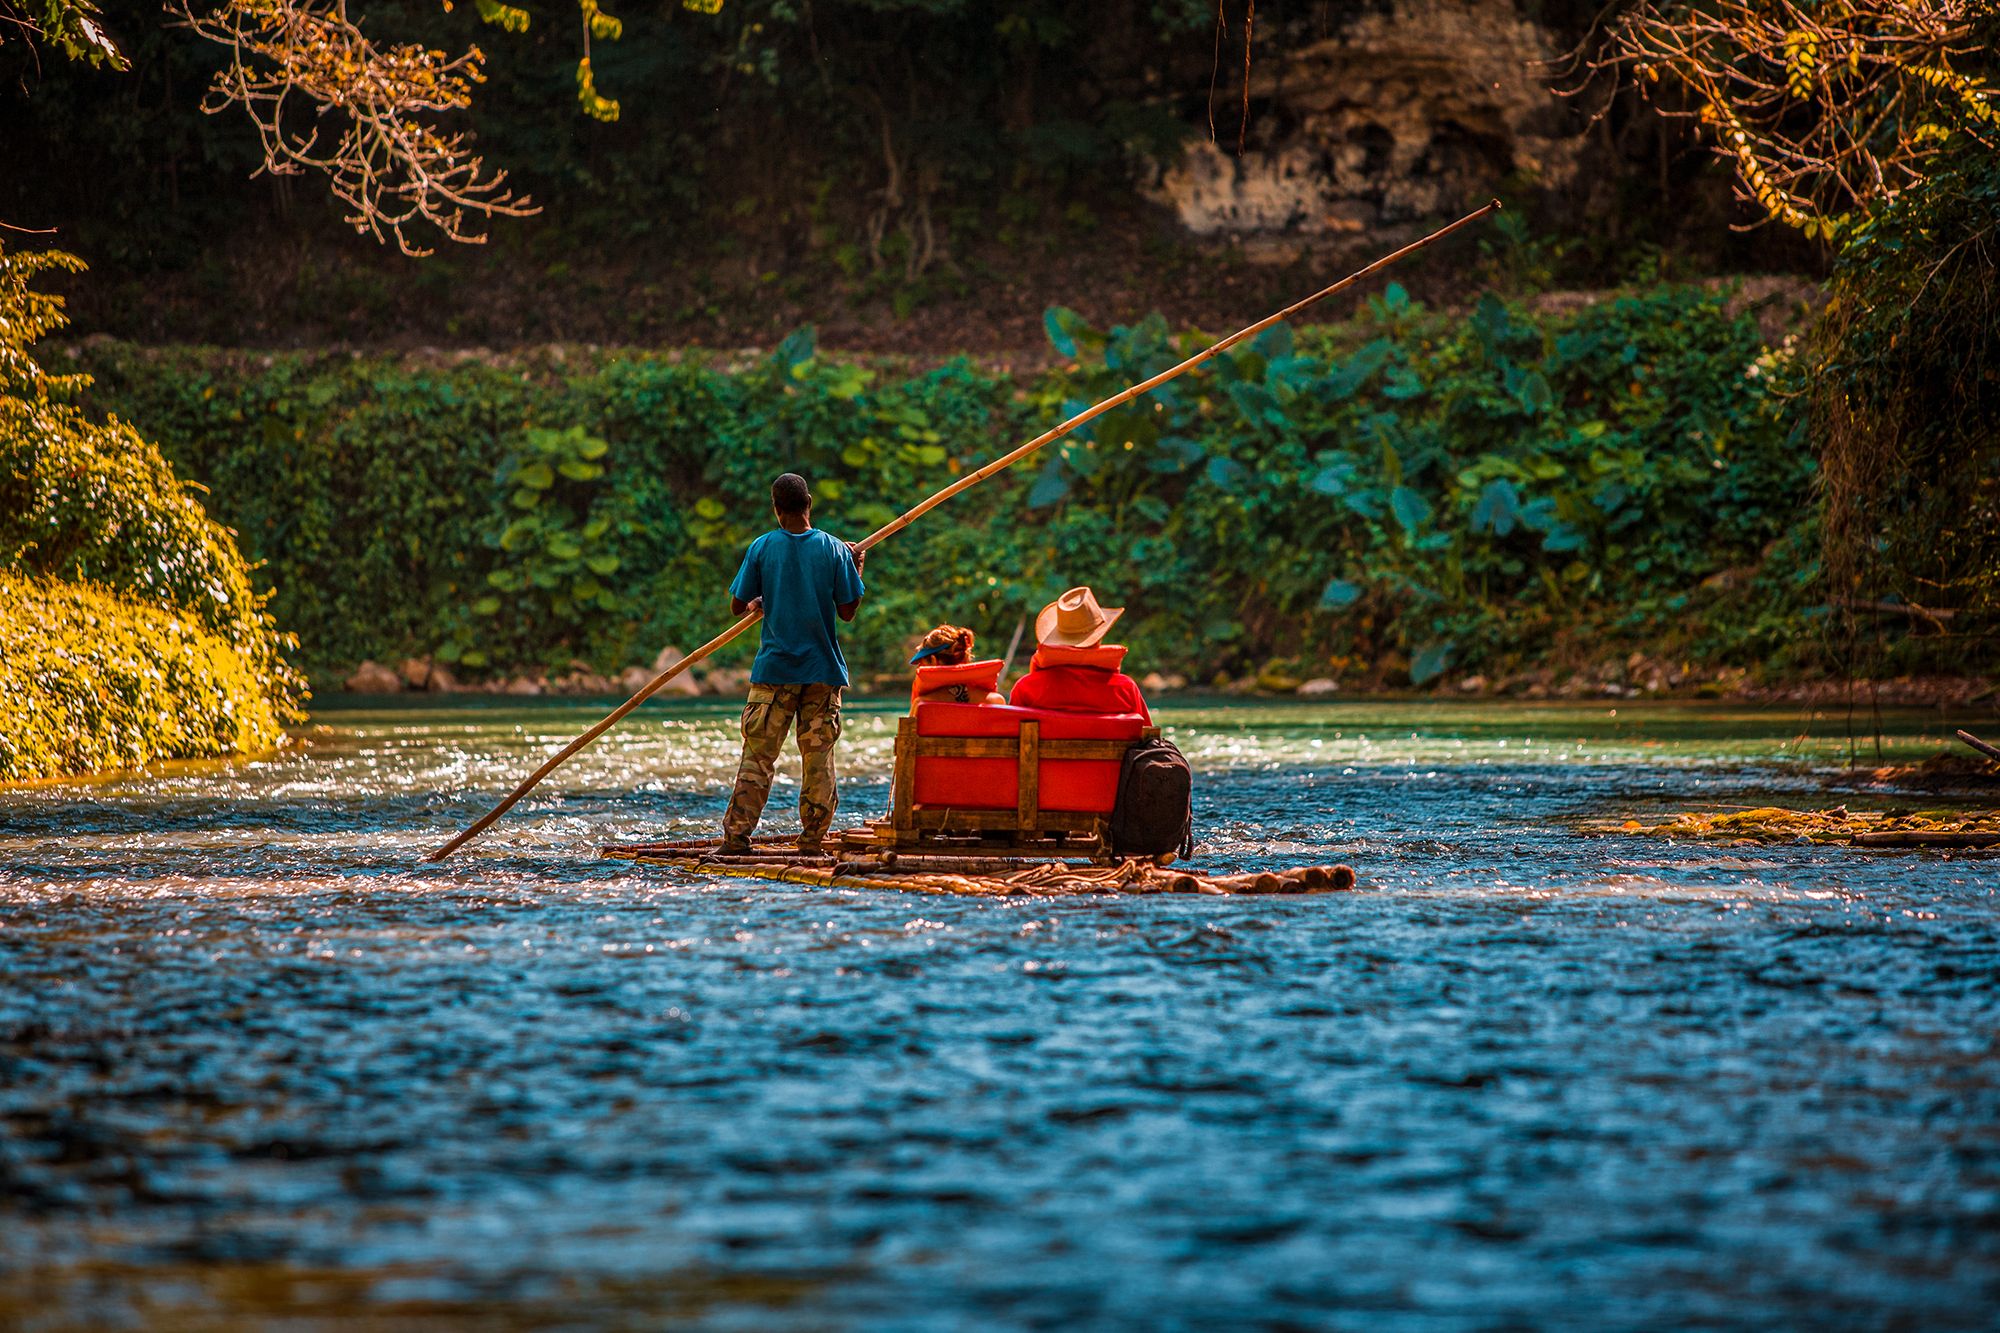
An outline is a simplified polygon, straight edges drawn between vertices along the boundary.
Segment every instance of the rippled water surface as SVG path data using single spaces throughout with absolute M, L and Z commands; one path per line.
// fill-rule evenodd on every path
M 1823 785 L 1846 750 L 1844 717 L 1708 708 L 1395 704 L 1167 709 L 1163 717 L 1197 767 L 1202 861 L 1227 866 L 1348 859 L 1363 876 L 1356 892 L 1311 898 L 967 900 L 697 880 L 593 858 L 600 841 L 708 832 L 734 766 L 731 711 L 711 704 L 645 710 L 452 863 L 415 863 L 602 706 L 332 703 L 308 743 L 273 760 L 0 792 L 0 1327 L 654 1327 L 673 1319 L 722 1328 L 1218 1327 L 1992 1327 L 2000 1284 L 2000 856 L 1731 847 L 1580 836 L 1576 819 L 1740 804 L 1932 804 L 1928 797 Z M 845 814 L 884 804 L 891 718 L 856 707 L 843 748 Z M 1890 716 L 1891 755 L 1938 748 L 1948 721 Z

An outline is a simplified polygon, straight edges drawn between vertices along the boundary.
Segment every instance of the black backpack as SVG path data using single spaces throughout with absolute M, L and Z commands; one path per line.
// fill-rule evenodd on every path
M 1170 741 L 1158 736 L 1137 740 L 1125 751 L 1109 834 L 1112 852 L 1120 857 L 1145 857 L 1174 852 L 1184 858 L 1192 854 L 1191 771 L 1183 755 Z

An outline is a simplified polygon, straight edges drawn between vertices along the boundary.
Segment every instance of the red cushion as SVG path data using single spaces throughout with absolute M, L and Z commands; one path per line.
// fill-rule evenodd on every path
M 1022 721 L 1036 720 L 1044 739 L 1137 739 L 1147 723 L 1137 714 L 1102 715 L 988 705 L 924 703 L 915 712 L 918 735 L 981 737 L 1018 735 Z M 917 760 L 914 798 L 917 805 L 963 809 L 1015 809 L 1018 801 L 1018 762 L 1011 758 L 925 758 Z M 1040 808 L 1048 811 L 1110 813 L 1114 807 L 1120 767 L 1119 761 L 1042 760 L 1039 776 Z

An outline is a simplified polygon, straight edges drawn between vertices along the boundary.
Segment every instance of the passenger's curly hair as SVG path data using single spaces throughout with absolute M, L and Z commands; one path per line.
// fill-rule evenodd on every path
M 923 637 L 918 646 L 919 651 L 943 644 L 949 646 L 942 652 L 929 659 L 931 663 L 939 665 L 959 665 L 969 662 L 975 639 L 974 632 L 970 629 L 941 624 Z

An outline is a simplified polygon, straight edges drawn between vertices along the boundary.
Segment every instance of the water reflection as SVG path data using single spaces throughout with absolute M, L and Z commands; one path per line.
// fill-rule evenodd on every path
M 721 809 L 735 756 L 729 707 L 679 704 L 612 735 L 452 863 L 416 862 L 601 709 L 483 702 L 328 709 L 308 746 L 267 760 L 0 795 L 0 1324 L 64 1328 L 371 1317 L 392 1324 L 962 1327 L 986 1324 L 1313 1324 L 1354 1317 L 1395 1326 L 1789 1324 L 1984 1326 L 2000 1279 L 1999 858 L 1578 838 L 1575 817 L 1728 804 L 1906 799 L 1822 784 L 1847 750 L 1840 719 L 1722 709 L 1414 704 L 1166 710 L 1199 772 L 1205 860 L 1353 860 L 1362 890 L 1309 900 L 964 901 L 692 881 L 593 859 L 599 841 L 707 832 Z M 890 716 L 857 709 L 842 752 L 849 814 L 886 801 Z M 1914 754 L 1945 722 L 1892 717 L 1892 753 Z

